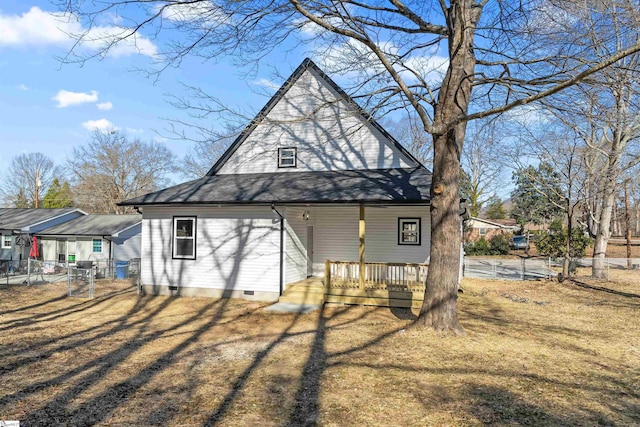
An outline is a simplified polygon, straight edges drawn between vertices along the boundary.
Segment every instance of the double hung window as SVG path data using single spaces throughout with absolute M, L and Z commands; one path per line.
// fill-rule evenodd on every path
M 173 217 L 173 258 L 180 259 L 196 259 L 196 217 Z

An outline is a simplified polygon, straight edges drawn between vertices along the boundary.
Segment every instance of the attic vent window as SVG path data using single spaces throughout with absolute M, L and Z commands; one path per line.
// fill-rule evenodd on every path
M 297 150 L 294 146 L 290 148 L 278 148 L 278 168 L 293 168 L 297 167 Z
M 421 229 L 421 218 L 398 218 L 398 245 L 420 245 Z

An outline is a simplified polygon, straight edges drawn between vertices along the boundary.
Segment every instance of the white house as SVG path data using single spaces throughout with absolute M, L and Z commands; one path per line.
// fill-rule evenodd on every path
M 0 261 L 8 261 L 17 262 L 27 259 L 31 245 L 31 236 L 47 228 L 69 221 L 88 214 L 77 208 L 62 208 L 52 209 L 42 208 L 38 209 L 30 208 L 0 208 L 0 232 L 1 236 L 0 249 Z
M 380 290 L 387 285 L 416 284 L 423 282 L 430 248 L 430 220 L 429 209 L 431 173 L 391 136 L 310 60 L 306 59 L 295 71 L 204 177 L 122 202 L 142 210 L 142 262 L 141 281 L 147 291 L 164 294 L 224 296 L 276 301 L 286 288 L 311 276 L 328 276 L 348 287 L 359 287 L 362 292 Z
M 142 215 L 119 215 L 111 214 L 95 215 L 91 214 L 79 217 L 63 223 L 44 229 L 37 233 L 42 246 L 42 259 L 62 263 L 80 261 L 128 261 L 133 258 L 140 258 L 141 228 Z

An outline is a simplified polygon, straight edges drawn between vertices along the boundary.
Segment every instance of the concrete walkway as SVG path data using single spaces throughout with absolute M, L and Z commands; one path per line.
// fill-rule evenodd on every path
M 304 314 L 312 312 L 320 308 L 322 305 L 306 304 L 299 304 L 287 302 L 278 302 L 263 309 L 264 310 L 277 313 L 293 313 Z

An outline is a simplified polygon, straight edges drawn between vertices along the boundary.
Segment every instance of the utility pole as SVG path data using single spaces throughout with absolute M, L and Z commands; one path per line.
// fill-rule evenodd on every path
M 35 189 L 35 207 L 36 209 L 39 208 L 39 187 L 41 184 L 39 176 L 39 169 L 36 169 Z

